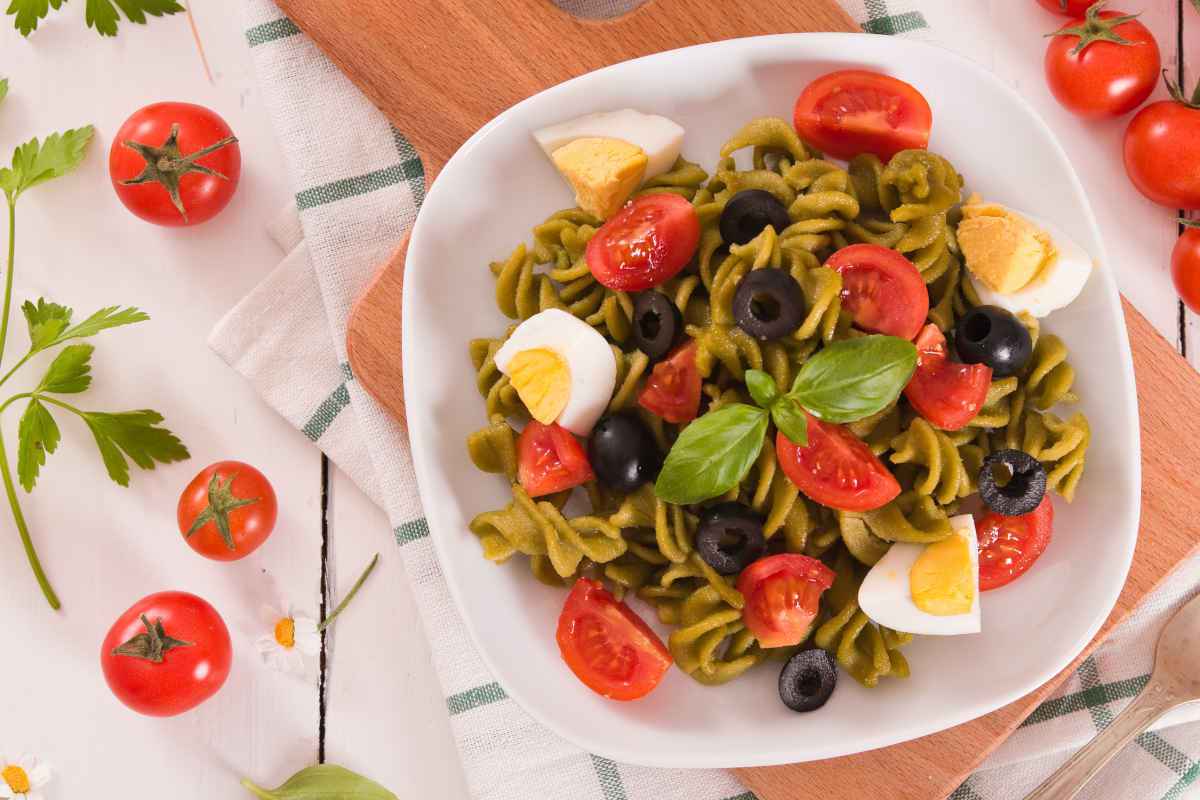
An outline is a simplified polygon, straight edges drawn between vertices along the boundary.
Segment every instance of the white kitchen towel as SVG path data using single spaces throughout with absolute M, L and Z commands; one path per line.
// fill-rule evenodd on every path
M 409 143 L 269 0 L 246 0 L 246 36 L 254 57 L 262 93 L 282 145 L 295 195 L 295 208 L 270 227 L 286 254 L 281 266 L 215 328 L 210 341 L 214 350 L 255 385 L 267 402 L 299 428 L 388 512 L 423 618 L 471 793 L 482 800 L 572 797 L 583 800 L 749 800 L 753 797 L 727 773 L 713 770 L 666 771 L 619 764 L 583 752 L 541 727 L 509 700 L 473 650 L 450 597 L 428 538 L 403 429 L 352 380 L 343 339 L 351 303 L 412 221 L 426 189 L 421 163 Z M 1002 800 L 1022 796 L 1123 707 L 1145 682 L 1155 636 L 1166 615 L 1200 586 L 1200 561 L 1189 564 L 1153 598 L 953 796 L 957 800 Z M 1200 769 L 1200 726 L 1192 724 L 1142 736 L 1084 796 L 1094 798 L 1176 798 L 1184 796 Z M 841 0 L 867 32 L 929 37 L 929 30 L 916 4 L 897 0 Z M 595 17 L 619 13 L 637 4 L 637 0 L 559 0 L 563 6 Z

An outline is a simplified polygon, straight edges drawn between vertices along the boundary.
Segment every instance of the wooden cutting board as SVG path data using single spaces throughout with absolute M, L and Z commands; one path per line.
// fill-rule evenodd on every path
M 625 17 L 609 21 L 580 21 L 539 0 L 276 0 L 279 5 L 388 116 L 421 153 L 428 182 L 473 131 L 512 104 L 547 87 L 590 70 L 648 53 L 719 39 L 793 31 L 854 31 L 858 29 L 833 0 L 653 0 Z M 1185 477 L 1191 473 L 1190 455 L 1200 448 L 1200 377 L 1127 301 L 1125 307 L 1137 376 L 1143 448 L 1143 502 L 1141 532 L 1129 579 L 1108 621 L 1078 660 L 1039 690 L 991 714 L 939 734 L 863 754 L 797 765 L 739 770 L 737 776 L 763 800 L 792 800 L 800 795 L 839 800 L 881 797 L 893 800 L 940 800 L 948 795 L 1180 561 L 1195 550 L 1198 540 L 1188 532 L 1200 513 L 1200 491 Z M 400 368 L 400 306 L 406 239 L 363 294 L 348 324 L 347 345 L 355 378 L 401 420 L 405 419 Z

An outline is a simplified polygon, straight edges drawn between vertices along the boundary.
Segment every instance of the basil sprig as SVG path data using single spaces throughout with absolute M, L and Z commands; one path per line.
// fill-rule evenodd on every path
M 831 343 L 805 362 L 788 393 L 782 395 L 772 377 L 761 370 L 746 370 L 745 383 L 756 406 L 741 403 L 729 405 L 700 417 L 684 429 L 666 457 L 654 490 L 665 501 L 678 504 L 694 504 L 726 493 L 742 480 L 761 452 L 769 420 L 791 441 L 802 446 L 807 444 L 807 415 L 835 423 L 852 422 L 875 414 L 894 403 L 916 369 L 917 352 L 913 343 L 896 337 L 873 335 Z

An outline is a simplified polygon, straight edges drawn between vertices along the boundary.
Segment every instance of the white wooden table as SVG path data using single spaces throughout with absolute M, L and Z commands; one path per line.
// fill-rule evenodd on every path
M 0 20 L 0 75 L 11 78 L 11 94 L 0 110 L 0 157 L 28 137 L 91 122 L 98 138 L 81 172 L 26 195 L 19 206 L 16 299 L 46 295 L 83 313 L 114 303 L 135 304 L 152 314 L 152 322 L 101 337 L 87 407 L 111 410 L 154 407 L 192 450 L 192 461 L 135 475 L 127 491 L 106 480 L 88 432 L 69 422 L 34 494 L 22 499 L 43 560 L 65 606 L 60 614 L 48 610 L 29 572 L 7 509 L 0 510 L 0 753 L 32 752 L 55 764 L 51 798 L 149 795 L 135 786 L 171 785 L 170 796 L 182 800 L 237 797 L 240 775 L 270 786 L 320 757 L 372 775 L 402 797 L 466 798 L 466 791 L 436 679 L 385 517 L 298 432 L 273 413 L 204 343 L 213 324 L 281 259 L 263 225 L 290 198 L 279 150 L 261 103 L 241 29 L 239 0 L 207 0 L 193 11 L 215 78 L 208 83 L 183 16 L 123 27 L 116 40 L 102 40 L 82 26 L 83 3 L 67 4 L 27 42 Z M 1093 200 L 1122 289 L 1155 326 L 1200 364 L 1200 336 L 1193 315 L 1182 316 L 1167 273 L 1177 214 L 1146 202 L 1126 181 L 1119 155 L 1124 122 L 1083 123 L 1056 106 L 1042 80 L 1042 34 L 1057 22 L 1030 0 L 923 0 L 924 12 L 944 43 L 982 63 L 1019 89 L 1056 129 Z M 143 104 L 165 98 L 202 103 L 220 111 L 240 137 L 245 161 L 243 183 L 229 210 L 209 224 L 190 230 L 159 230 L 125 213 L 108 186 L 105 153 L 121 120 Z M 187 589 L 208 598 L 224 615 L 234 640 L 235 665 L 227 686 L 211 701 L 178 719 L 158 720 L 133 715 L 109 695 L 98 667 L 99 642 L 114 617 L 146 593 L 169 588 Z M 223 457 L 252 461 L 270 477 L 280 498 L 280 525 L 265 546 L 243 561 L 227 565 L 201 559 L 181 542 L 173 515 L 178 492 L 197 470 Z M 323 671 L 315 662 L 304 680 L 276 674 L 260 664 L 251 643 L 261 631 L 257 608 L 281 596 L 315 616 L 325 581 L 338 596 L 376 550 L 384 556 L 378 571 L 328 639 Z M 1178 20 L 1184 20 L 1191 82 L 1200 66 L 1200 18 L 1186 0 L 1141 0 L 1120 6 L 1147 7 L 1143 20 L 1155 31 L 1172 74 L 1179 62 Z M 17 411 L 2 421 L 14 443 Z M 13 349 L 26 345 L 19 318 Z

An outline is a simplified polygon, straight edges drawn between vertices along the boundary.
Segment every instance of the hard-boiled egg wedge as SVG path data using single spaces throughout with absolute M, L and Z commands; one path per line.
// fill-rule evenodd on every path
M 878 563 L 872 567 L 861 584 L 858 599 L 861 610 L 876 623 L 898 631 L 927 635 L 954 635 L 980 632 L 978 544 L 973 517 L 967 514 L 950 518 L 953 535 L 942 541 L 930 544 L 895 543 Z
M 533 316 L 520 324 L 495 354 L 495 365 L 507 376 L 533 418 L 544 424 L 557 423 L 578 436 L 587 436 L 609 403 L 615 386 L 616 362 L 611 348 L 602 335 L 586 323 L 562 310 L 548 309 Z
M 1085 250 L 1055 226 L 1014 211 L 999 204 L 981 202 L 973 196 L 963 207 L 963 218 L 957 229 L 957 236 L 972 283 L 983 303 L 1002 307 L 1014 313 L 1025 311 L 1040 319 L 1078 298 L 1092 271 L 1092 261 Z
M 616 111 L 595 113 L 534 131 L 534 138 L 573 188 L 579 207 L 602 219 L 613 216 L 644 181 L 668 171 L 679 155 L 684 129 L 663 116 L 644 114 L 631 108 Z

